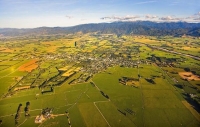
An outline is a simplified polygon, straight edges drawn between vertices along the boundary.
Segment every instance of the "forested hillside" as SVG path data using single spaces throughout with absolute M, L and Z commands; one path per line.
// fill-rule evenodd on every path
M 1 28 L 0 31 L 1 36 L 14 36 L 33 35 L 37 35 L 58 34 L 63 34 L 80 32 L 84 33 L 93 32 L 97 32 L 106 34 L 109 33 L 114 33 L 119 35 L 124 34 L 129 34 L 157 36 L 164 36 L 168 35 L 179 36 L 186 34 L 184 35 L 196 36 L 200 36 L 200 23 L 193 23 L 179 22 L 175 22 L 159 23 L 147 21 L 138 21 L 134 22 L 117 22 L 109 23 L 89 24 L 84 24 L 71 27 L 44 27 L 28 29 L 23 29 L 5 28 Z

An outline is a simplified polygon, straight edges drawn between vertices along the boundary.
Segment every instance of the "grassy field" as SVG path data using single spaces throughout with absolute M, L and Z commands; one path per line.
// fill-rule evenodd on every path
M 118 82 L 118 78 L 122 76 L 136 77 L 136 68 L 129 68 L 113 67 L 115 68 L 110 68 L 105 72 L 109 72 L 112 74 L 105 73 L 101 73 L 94 76 L 93 80 L 98 88 L 94 87 L 89 83 L 70 86 L 64 83 L 62 87 L 57 87 L 53 93 L 41 94 L 39 89 L 36 88 L 31 90 L 27 90 L 16 95 L 10 98 L 4 99 L 0 101 L 0 105 L 1 109 L 5 109 L 0 111 L 0 118 L 4 121 L 2 125 L 9 125 L 6 121 L 13 118 L 15 114 L 19 103 L 22 103 L 23 108 L 28 100 L 31 104 L 31 117 L 27 118 L 23 117 L 23 110 L 21 113 L 20 123 L 23 123 L 22 126 L 32 125 L 36 126 L 33 121 L 35 116 L 39 114 L 42 108 L 49 107 L 54 107 L 53 114 L 65 114 L 65 111 L 68 111 L 72 126 L 142 126 L 158 126 L 162 125 L 167 126 L 188 126 L 191 124 L 195 126 L 199 125 L 198 121 L 195 118 L 190 112 L 182 103 L 180 99 L 176 96 L 175 92 L 176 92 L 170 84 L 165 83 L 157 81 L 155 85 L 150 84 L 146 82 L 143 82 L 143 78 L 142 78 L 140 82 L 141 88 L 136 88 L 132 87 L 123 85 Z M 47 120 L 40 126 L 69 126 L 67 122 L 67 116 L 59 116 L 52 119 Z M 147 77 L 152 73 L 149 71 L 155 71 L 158 69 L 155 67 L 151 68 L 148 66 L 143 66 L 143 69 L 147 71 L 148 70 L 149 74 L 144 74 L 143 77 Z M 108 99 L 101 95 L 100 91 L 97 89 L 99 89 L 108 95 L 110 99 Z M 14 126 L 14 119 L 13 124 L 9 123 L 10 126 Z M 141 75 L 144 72 L 140 71 Z M 75 122 L 78 118 L 78 123 Z M 146 86 L 153 86 L 151 87 L 144 87 Z M 183 116 L 178 118 L 177 116 Z M 37 97 L 36 94 L 39 94 Z M 11 113 L 13 116 L 10 116 Z M 100 80 L 105 79 L 107 80 Z
M 200 87 L 198 80 L 184 80 L 179 74 L 179 72 L 186 72 L 187 68 L 190 69 L 189 73 L 195 70 L 198 74 L 199 61 L 189 58 L 153 49 L 146 44 L 162 47 L 164 45 L 173 46 L 175 51 L 185 52 L 186 51 L 194 55 L 199 55 L 197 40 L 190 38 L 160 37 L 136 36 L 124 36 L 118 37 L 115 35 L 109 35 L 93 36 L 89 34 L 79 34 L 81 35 L 50 36 L 44 37 L 26 38 L 13 41 L 13 45 L 9 40 L 5 45 L 1 44 L 0 57 L 0 93 L 1 97 L 0 102 L 0 120 L 2 120 L 0 127 L 12 127 L 17 126 L 24 127 L 28 126 L 43 127 L 61 127 L 65 126 L 82 127 L 90 127 L 94 126 L 105 127 L 119 127 L 123 126 L 138 127 L 154 127 L 167 126 L 177 127 L 179 126 L 196 127 L 200 126 L 198 119 L 199 113 L 186 101 L 190 95 L 186 93 L 192 93 L 195 95 L 200 96 L 198 91 Z M 47 107 L 53 109 L 51 116 L 41 123 L 35 123 L 35 118 Z M 15 126 L 15 118 L 19 104 L 23 104 L 20 112 L 19 123 Z M 132 79 L 136 85 L 127 85 L 120 82 L 122 78 Z M 29 116 L 25 116 L 26 102 L 30 102 Z M 175 62 L 168 63 L 162 59 L 167 60 L 175 59 Z M 130 67 L 130 61 L 134 61 L 134 65 Z M 178 48 L 173 45 L 181 43 Z M 192 47 L 186 48 L 191 43 Z M 98 70 L 101 66 L 102 70 Z M 182 45 L 181 41 L 185 42 Z

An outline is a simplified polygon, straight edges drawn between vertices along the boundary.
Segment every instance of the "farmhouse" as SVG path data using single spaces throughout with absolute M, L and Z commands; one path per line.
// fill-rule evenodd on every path
M 53 110 L 54 109 L 50 108 L 46 107 L 48 108 L 43 109 L 41 114 L 37 116 L 36 115 L 35 123 L 41 123 L 46 119 L 51 117 L 51 114 Z
M 47 107 L 46 109 L 43 109 L 42 114 L 45 118 L 49 118 L 51 116 L 52 110 L 52 109 Z

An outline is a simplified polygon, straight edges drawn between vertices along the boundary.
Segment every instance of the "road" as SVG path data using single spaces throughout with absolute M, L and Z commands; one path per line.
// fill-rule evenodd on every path
M 195 56 L 191 55 L 178 52 L 170 50 L 164 48 L 153 46 L 146 44 L 148 47 L 160 50 L 171 53 L 185 56 L 198 60 L 200 60 L 200 57 Z
M 100 110 L 97 106 L 96 103 L 103 102 L 109 102 L 110 100 L 106 101 L 99 101 L 93 102 L 95 106 L 105 121 L 109 127 L 111 127 L 107 120 L 104 116 Z
M 182 53 L 175 51 L 170 50 L 163 48 L 155 46 L 154 46 L 147 44 L 139 42 L 134 42 L 137 44 L 143 44 L 150 48 L 152 48 L 163 51 L 171 53 L 180 55 L 185 56 L 192 58 L 196 60 L 200 60 L 200 57 L 191 55 L 189 54 Z

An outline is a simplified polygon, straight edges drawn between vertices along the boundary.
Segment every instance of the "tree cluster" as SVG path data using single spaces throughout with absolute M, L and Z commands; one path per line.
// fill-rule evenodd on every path
M 15 124 L 17 125 L 19 123 L 21 108 L 22 110 L 22 104 L 19 104 L 16 115 L 15 116 Z

